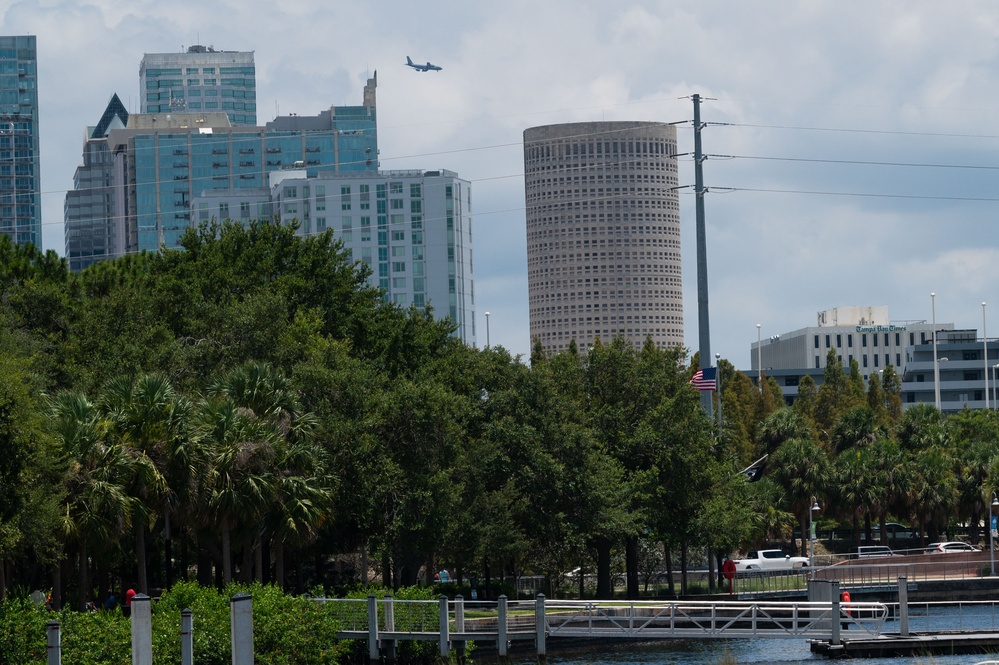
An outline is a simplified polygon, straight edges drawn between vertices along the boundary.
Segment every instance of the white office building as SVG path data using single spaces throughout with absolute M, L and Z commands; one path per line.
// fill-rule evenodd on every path
M 786 402 L 791 403 L 797 396 L 797 387 L 802 377 L 809 374 L 820 386 L 829 351 L 833 350 L 847 372 L 855 359 L 865 382 L 872 373 L 883 371 L 890 364 L 903 381 L 911 384 L 912 397 L 903 394 L 903 402 L 933 401 L 932 355 L 929 362 L 929 400 L 917 384 L 925 382 L 925 348 L 932 348 L 934 324 L 924 320 L 890 321 L 887 306 L 865 306 L 861 307 L 839 307 L 817 313 L 817 325 L 763 338 L 751 344 L 751 370 L 745 373 L 755 382 L 762 372 L 764 377 L 773 377 L 782 388 Z M 938 339 L 938 357 L 946 357 L 941 351 L 943 338 L 954 330 L 954 323 L 936 323 Z M 999 355 L 999 343 L 994 351 Z
M 320 172 L 314 177 L 308 177 L 303 167 L 269 173 L 269 188 L 218 190 L 206 190 L 195 198 L 192 208 L 192 223 L 231 219 L 247 224 L 254 220 L 297 221 L 300 235 L 311 235 L 331 229 L 355 261 L 363 262 L 371 269 L 370 282 L 384 291 L 385 299 L 401 306 L 430 307 L 438 318 L 448 317 L 458 326 L 455 335 L 470 345 L 475 345 L 474 291 L 470 183 L 449 171 Z

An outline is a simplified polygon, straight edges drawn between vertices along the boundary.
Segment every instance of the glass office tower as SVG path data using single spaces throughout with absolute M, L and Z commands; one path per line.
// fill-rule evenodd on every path
M 145 54 L 140 64 L 140 113 L 225 112 L 233 126 L 256 126 L 255 64 L 253 52 L 217 51 L 209 46 L 195 45 L 189 47 L 186 52 Z
M 18 244 L 32 243 L 40 247 L 42 242 L 41 223 L 37 74 L 37 52 L 35 36 L 0 36 L 0 232 L 10 237 Z
M 321 171 L 356 172 L 377 171 L 377 142 L 375 100 L 376 78 L 369 79 L 365 88 L 363 106 L 333 107 L 315 116 L 282 116 L 262 127 L 230 127 L 222 113 L 132 114 L 126 128 L 109 132 L 109 144 L 113 156 L 116 197 L 116 236 L 125 241 L 120 253 L 178 247 L 185 230 L 191 225 L 191 202 L 205 190 L 266 188 L 268 173 L 291 167 L 303 168 L 312 177 Z

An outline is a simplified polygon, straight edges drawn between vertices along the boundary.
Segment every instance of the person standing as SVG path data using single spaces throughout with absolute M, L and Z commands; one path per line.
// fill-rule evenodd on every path
M 133 588 L 129 588 L 125 594 L 125 598 L 123 608 L 123 613 L 125 617 L 130 617 L 131 609 L 131 604 L 132 600 L 136 593 Z

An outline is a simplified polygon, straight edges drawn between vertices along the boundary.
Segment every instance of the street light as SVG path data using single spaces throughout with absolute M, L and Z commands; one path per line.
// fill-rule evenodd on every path
M 485 313 L 486 325 L 487 341 L 486 348 L 490 348 L 490 337 L 489 328 L 490 312 L 486 311 Z
M 985 372 L 985 384 L 986 389 L 985 394 L 985 410 L 989 409 L 988 371 L 988 358 L 987 343 L 986 320 L 986 301 L 981 302 L 983 313 L 983 349 Z
M 763 392 L 762 377 L 762 364 L 761 341 L 761 325 L 763 324 L 757 323 L 758 335 L 758 346 L 757 351 L 758 373 L 758 387 L 761 394 Z
M 992 492 L 992 500 L 989 513 L 989 531 L 990 553 L 991 575 L 995 577 L 994 537 L 996 528 L 995 522 L 996 518 L 994 515 L 995 507 L 999 505 L 999 499 L 997 496 L 996 492 Z
M 936 332 L 935 309 L 935 293 L 931 291 L 932 332 L 933 355 L 934 365 L 934 383 L 935 405 L 938 412 L 941 408 L 941 403 L 939 383 L 939 368 L 937 358 L 937 345 Z
M 821 509 L 815 497 L 813 496 L 810 510 L 809 529 L 809 559 L 810 577 L 814 580 L 814 574 L 815 522 L 814 522 L 816 513 L 821 510 Z
M 939 377 L 939 367 L 941 364 L 949 361 L 949 357 L 941 357 L 936 359 L 934 363 L 935 369 L 935 389 L 936 407 L 938 411 L 941 411 L 940 380 Z

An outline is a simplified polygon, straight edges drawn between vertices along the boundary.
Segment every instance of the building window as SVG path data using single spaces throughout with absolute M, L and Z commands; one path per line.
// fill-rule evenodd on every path
M 868 345 L 868 341 L 867 334 L 862 334 L 862 347 L 866 348 Z
M 390 182 L 390 194 L 397 194 L 401 195 L 403 192 L 403 182 Z
M 393 289 L 407 289 L 407 277 L 393 277 L 392 280 L 392 285 Z
M 814 338 L 814 346 L 815 350 L 820 348 L 819 335 L 815 335 Z
M 830 335 L 826 334 L 828 335 L 825 335 L 825 346 L 827 349 L 831 347 L 830 340 Z
M 240 202 L 240 215 L 241 219 L 248 219 L 250 216 L 250 202 Z
M 895 333 L 895 344 L 896 346 L 900 346 L 900 333 Z
M 852 348 L 853 346 L 853 339 L 852 334 L 848 334 L 848 346 Z
M 842 335 L 837 333 L 836 338 L 836 347 L 841 349 L 842 345 Z
M 406 262 L 393 262 L 392 267 L 392 272 L 406 272 Z
M 868 366 L 868 359 L 867 355 L 863 355 L 862 358 L 862 364 L 863 368 L 867 368 Z
M 899 353 L 896 353 L 896 360 L 895 365 L 896 367 L 900 367 L 901 366 L 900 355 Z
M 400 210 L 404 209 L 404 203 L 403 199 L 391 199 L 391 210 Z
M 221 220 L 225 220 L 229 218 L 229 204 L 226 202 L 221 202 L 219 205 L 219 216 Z
M 405 235 L 404 231 L 398 230 L 394 230 L 392 233 L 392 240 L 395 242 L 403 242 L 405 239 Z
M 820 358 L 819 356 L 815 356 L 815 368 L 818 369 L 820 368 Z
M 875 332 L 872 336 L 873 347 L 877 347 L 878 345 L 878 336 Z
M 876 353 L 873 356 L 873 364 L 876 369 L 879 365 L 879 357 Z

